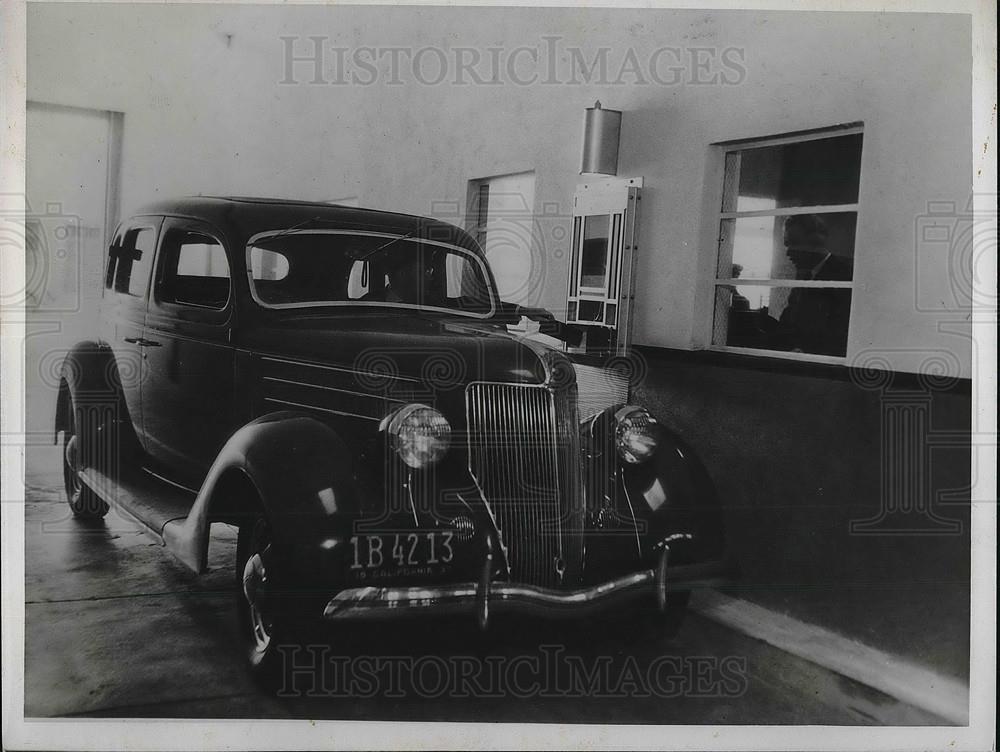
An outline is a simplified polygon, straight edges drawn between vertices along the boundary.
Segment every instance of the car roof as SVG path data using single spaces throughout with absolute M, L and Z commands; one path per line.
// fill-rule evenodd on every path
M 341 229 L 376 230 L 449 243 L 482 254 L 481 249 L 469 233 L 447 222 L 421 216 L 326 203 L 274 198 L 219 196 L 199 196 L 162 200 L 143 206 L 132 216 L 157 215 L 188 217 L 205 220 L 230 235 L 233 242 L 241 244 L 259 232 L 287 229 L 302 223 L 316 222 L 315 229 L 332 228 Z

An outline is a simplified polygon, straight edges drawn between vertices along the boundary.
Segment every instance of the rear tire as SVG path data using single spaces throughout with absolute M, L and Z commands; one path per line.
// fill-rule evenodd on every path
M 109 512 L 109 505 L 84 483 L 81 477 L 84 466 L 82 458 L 86 456 L 83 444 L 84 440 L 77 432 L 77 418 L 75 406 L 71 401 L 69 407 L 69 425 L 63 433 L 62 459 L 64 483 L 68 504 L 74 516 L 83 520 L 100 520 Z

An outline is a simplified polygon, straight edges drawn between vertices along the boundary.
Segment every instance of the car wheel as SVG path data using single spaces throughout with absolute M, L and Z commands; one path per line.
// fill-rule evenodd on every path
M 62 457 L 64 484 L 68 504 L 76 518 L 94 520 L 103 518 L 109 510 L 109 505 L 82 481 L 81 473 L 84 468 L 82 439 L 78 432 L 75 406 L 70 403 L 69 416 L 69 425 L 63 433 Z
M 283 622 L 278 604 L 274 603 L 273 590 L 276 574 L 276 563 L 273 554 L 273 539 L 271 527 L 264 517 L 255 517 L 240 525 L 237 542 L 236 574 L 237 625 L 242 648 L 254 677 L 269 688 L 276 689 L 284 673 L 283 660 L 279 647 L 289 643 L 289 629 Z

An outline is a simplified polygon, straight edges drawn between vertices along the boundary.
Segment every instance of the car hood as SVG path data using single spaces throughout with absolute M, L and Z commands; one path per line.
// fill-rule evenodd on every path
M 408 311 L 404 313 L 374 313 L 286 316 L 245 329 L 238 346 L 263 355 L 319 363 L 365 375 L 393 377 L 418 381 L 426 387 L 450 389 L 472 381 L 491 381 L 509 383 L 542 383 L 550 378 L 552 366 L 568 361 L 561 354 L 541 343 L 507 333 L 505 324 L 494 321 L 432 316 Z

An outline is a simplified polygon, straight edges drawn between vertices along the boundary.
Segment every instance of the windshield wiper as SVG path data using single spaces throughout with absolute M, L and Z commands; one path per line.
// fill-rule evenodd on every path
M 416 233 L 418 228 L 414 228 L 414 229 L 405 234 L 392 239 L 380 246 L 355 259 L 357 261 L 366 261 L 374 255 L 382 251 L 388 247 L 396 243 L 413 237 Z
M 268 242 L 277 240 L 288 235 L 292 234 L 301 230 L 306 226 L 318 222 L 322 222 L 323 218 L 319 216 L 315 216 L 306 219 L 273 235 L 271 235 L 263 239 Z

